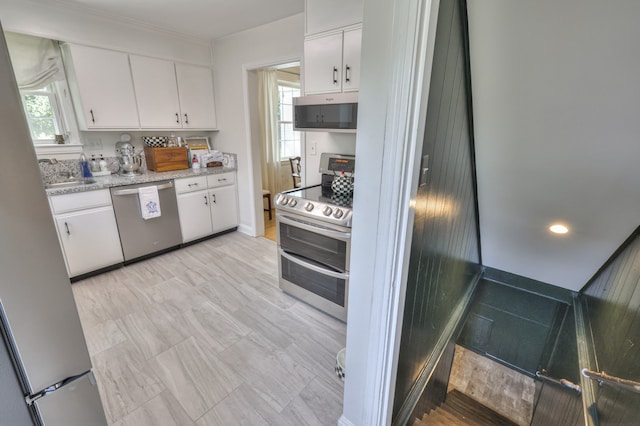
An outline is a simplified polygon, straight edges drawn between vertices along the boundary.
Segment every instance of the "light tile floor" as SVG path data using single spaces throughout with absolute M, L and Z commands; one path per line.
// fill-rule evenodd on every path
M 235 232 L 74 283 L 73 289 L 107 417 L 110 424 L 121 426 L 210 425 L 336 425 L 342 411 L 343 384 L 334 374 L 335 356 L 345 344 L 346 325 L 279 291 L 277 280 L 276 243 L 264 238 L 254 238 Z

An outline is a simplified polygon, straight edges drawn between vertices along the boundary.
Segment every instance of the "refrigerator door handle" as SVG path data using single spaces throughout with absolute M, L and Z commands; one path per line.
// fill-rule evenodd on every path
M 61 381 L 54 384 L 34 394 L 25 396 L 25 400 L 27 405 L 31 406 L 38 400 L 54 392 L 60 388 L 88 374 L 94 383 L 96 378 L 93 378 L 93 374 L 90 370 L 81 374 L 73 376 L 66 378 Z

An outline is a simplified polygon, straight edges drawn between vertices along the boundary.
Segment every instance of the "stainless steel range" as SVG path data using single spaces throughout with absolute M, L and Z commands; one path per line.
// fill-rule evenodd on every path
M 341 320 L 346 322 L 349 279 L 349 272 L 352 208 L 352 184 L 356 157 L 347 155 L 322 153 L 320 167 L 322 184 L 280 193 L 275 198 L 279 263 L 279 283 L 282 290 Z

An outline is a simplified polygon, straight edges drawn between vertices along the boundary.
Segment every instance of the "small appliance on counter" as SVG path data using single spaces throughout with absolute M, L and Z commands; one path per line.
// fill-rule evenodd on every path
M 116 143 L 115 149 L 118 162 L 118 174 L 125 176 L 131 176 L 139 173 L 139 170 L 142 164 L 142 159 L 140 153 L 136 153 L 134 146 L 130 141 L 121 141 Z

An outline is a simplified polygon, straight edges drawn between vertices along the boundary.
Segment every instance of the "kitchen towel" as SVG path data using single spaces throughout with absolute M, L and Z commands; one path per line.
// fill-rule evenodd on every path
M 138 193 L 142 218 L 146 220 L 162 216 L 161 215 L 160 203 L 157 186 L 152 186 L 142 187 L 138 189 Z

